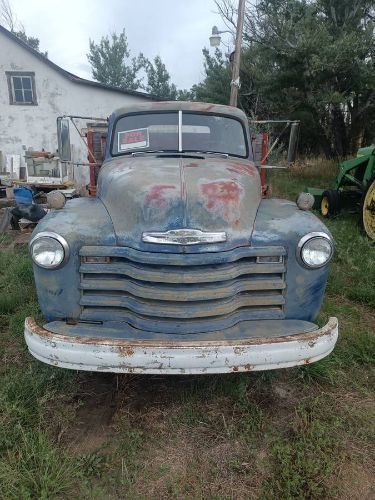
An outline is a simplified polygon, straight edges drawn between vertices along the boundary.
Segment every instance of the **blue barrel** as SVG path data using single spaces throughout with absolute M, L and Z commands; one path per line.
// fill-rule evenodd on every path
M 27 187 L 17 187 L 19 188 L 14 188 L 14 192 L 15 200 L 17 204 L 32 204 L 33 200 L 33 193 L 31 189 Z

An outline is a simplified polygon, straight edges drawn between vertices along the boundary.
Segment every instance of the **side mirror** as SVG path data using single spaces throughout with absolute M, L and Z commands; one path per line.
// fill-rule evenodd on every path
M 64 117 L 57 117 L 57 127 L 58 149 L 59 155 L 61 161 L 66 162 L 71 161 L 71 147 L 70 142 L 69 123 L 69 119 Z

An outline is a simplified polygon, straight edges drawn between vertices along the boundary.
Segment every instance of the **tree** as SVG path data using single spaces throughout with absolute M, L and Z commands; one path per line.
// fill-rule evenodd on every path
M 193 85 L 190 91 L 181 92 L 180 100 L 194 100 L 206 102 L 211 102 L 221 104 L 228 104 L 230 96 L 230 87 L 232 76 L 232 69 L 229 58 L 225 58 L 221 50 L 217 48 L 212 56 L 208 49 L 204 48 L 202 51 L 204 58 L 204 68 L 205 76 L 202 82 Z M 242 60 L 241 79 L 241 99 L 240 106 L 250 114 L 253 114 L 252 109 L 252 105 L 255 101 L 256 96 L 253 87 L 253 81 L 251 77 L 244 77 L 244 63 Z M 184 98 L 188 95 L 188 99 Z
M 102 37 L 98 45 L 92 40 L 89 41 L 90 50 L 87 57 L 91 65 L 93 78 L 98 81 L 105 84 L 121 88 L 133 90 L 141 89 L 147 92 L 164 98 L 175 99 L 178 93 L 176 86 L 170 80 L 170 75 L 162 61 L 160 56 L 156 56 L 152 62 L 141 53 L 136 57 L 131 58 L 126 35 L 124 30 L 119 35 L 113 32 L 110 36 Z M 147 81 L 145 85 L 143 79 L 142 73 L 143 71 Z
M 327 156 L 345 156 L 354 153 L 359 146 L 374 138 L 375 112 L 375 85 L 374 0 L 258 0 L 255 5 L 247 4 L 241 61 L 241 74 L 240 105 L 249 115 L 254 114 L 262 118 L 293 118 L 302 120 L 302 132 L 301 141 L 307 149 L 317 153 L 321 148 Z M 222 82 L 225 74 L 225 64 L 212 65 L 212 56 L 205 55 L 206 79 L 196 87 L 201 97 L 216 102 L 226 102 L 226 86 L 221 92 L 217 82 Z M 232 30 L 236 22 L 234 0 L 216 0 L 217 5 L 226 25 Z
M 116 87 L 132 90 L 136 90 L 141 87 L 143 79 L 138 77 L 138 73 L 145 63 L 145 57 L 141 54 L 136 58 L 134 57 L 130 59 L 130 54 L 125 29 L 120 34 L 112 33 L 110 36 L 102 37 L 98 45 L 90 38 L 89 43 L 90 50 L 87 57 L 92 67 L 92 72 L 93 78 L 99 82 Z
M 195 98 L 195 100 L 223 104 L 229 103 L 231 75 L 231 70 L 228 61 L 224 60 L 222 52 L 218 49 L 215 50 L 214 56 L 211 56 L 208 49 L 204 48 L 202 51 L 204 58 L 204 65 L 205 77 L 202 82 L 193 86 L 191 90 Z
M 307 2 L 300 0 L 264 0 L 258 4 L 253 23 L 247 34 L 249 45 L 247 59 L 253 61 L 252 68 L 258 77 L 257 84 L 264 100 L 268 101 L 272 110 L 282 116 L 304 114 L 315 127 L 305 131 L 305 137 L 310 133 L 328 156 L 344 156 L 354 153 L 364 139 L 369 118 L 368 112 L 375 102 L 375 93 L 371 84 L 375 79 L 374 62 L 374 44 L 373 21 L 369 18 L 371 1 L 363 0 L 314 0 Z
M 170 76 L 165 66 L 160 57 L 161 56 L 156 56 L 153 63 L 145 58 L 144 66 L 146 74 L 147 80 L 147 85 L 144 87 L 147 92 L 158 96 L 170 99 L 176 99 L 177 95 L 177 90 L 176 85 L 170 82 Z
M 39 47 L 40 42 L 38 38 L 30 36 L 27 36 L 24 29 L 22 29 L 18 31 L 15 31 L 12 33 L 32 48 L 43 55 L 43 56 L 48 57 L 48 52 L 42 52 Z
M 0 0 L 0 24 L 4 26 L 16 36 L 29 46 L 43 55 L 43 56 L 48 57 L 48 52 L 41 52 L 39 45 L 40 42 L 38 38 L 30 36 L 30 37 L 26 35 L 25 29 L 23 25 L 17 18 L 10 5 L 8 0 Z
M 192 90 L 184 89 L 179 89 L 177 92 L 177 100 L 184 101 L 194 101 L 195 99 L 195 95 L 193 91 Z

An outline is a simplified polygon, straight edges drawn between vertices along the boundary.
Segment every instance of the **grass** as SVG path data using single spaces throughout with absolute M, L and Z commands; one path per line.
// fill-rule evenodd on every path
M 6 498 L 18 500 L 20 498 L 39 498 L 44 499 L 53 498 L 74 492 L 74 485 L 77 474 L 73 463 L 64 453 L 54 446 L 43 432 L 26 432 L 22 430 L 18 444 L 13 450 L 6 453 L 5 458 L 0 463 L 0 483 L 2 487 L 2 491 Z
M 29 259 L 25 250 L 8 248 L 12 240 L 2 238 L 0 254 L 0 484 L 1 498 L 114 498 L 281 498 L 370 498 L 374 471 L 374 399 L 375 376 L 374 247 L 360 232 L 356 214 L 345 213 L 327 223 L 336 241 L 336 251 L 326 295 L 319 321 L 324 322 L 329 315 L 338 315 L 340 323 L 340 339 L 333 353 L 322 361 L 299 368 L 270 372 L 197 377 L 123 376 L 72 372 L 43 365 L 27 354 L 23 338 L 23 323 L 25 315 L 39 315 Z M 307 186 L 326 187 L 333 184 L 335 165 L 318 160 L 290 170 L 272 172 L 272 192 L 292 199 Z
M 334 237 L 336 245 L 336 251 L 331 278 L 328 289 L 329 293 L 338 295 L 339 294 L 350 300 L 370 306 L 375 307 L 375 289 L 374 285 L 375 267 L 375 244 L 360 232 L 358 217 L 355 215 L 345 214 L 341 217 L 334 220 L 329 220 L 327 224 Z

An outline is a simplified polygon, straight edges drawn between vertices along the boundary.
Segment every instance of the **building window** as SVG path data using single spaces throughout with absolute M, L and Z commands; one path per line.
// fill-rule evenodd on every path
M 6 72 L 8 82 L 9 96 L 9 100 L 10 104 L 17 105 L 37 105 L 36 93 L 35 86 L 35 72 Z

